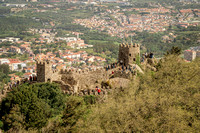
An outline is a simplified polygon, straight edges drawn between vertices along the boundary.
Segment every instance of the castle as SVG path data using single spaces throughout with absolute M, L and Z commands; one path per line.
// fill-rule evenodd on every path
M 140 61 L 140 44 L 121 44 L 119 47 L 119 51 L 118 62 L 117 62 L 96 70 L 82 69 L 84 70 L 77 70 L 73 69 L 69 70 L 63 70 L 59 71 L 52 68 L 52 64 L 51 61 L 37 61 L 37 77 L 34 78 L 34 80 L 23 79 L 19 81 L 12 82 L 5 84 L 3 89 L 0 93 L 0 101 L 5 97 L 8 92 L 12 91 L 13 87 L 18 87 L 18 85 L 28 82 L 30 84 L 38 82 L 55 82 L 61 85 L 63 92 L 69 95 L 77 95 L 81 96 L 88 95 L 98 95 L 95 89 L 98 85 L 102 90 L 103 98 L 109 92 L 113 90 L 112 88 L 125 88 L 129 86 L 130 80 L 136 78 L 137 72 L 144 73 L 140 66 L 137 65 L 136 62 L 139 58 Z M 152 53 L 148 55 L 143 53 L 142 60 L 141 65 L 145 71 L 146 68 L 153 70 L 151 71 L 156 71 L 155 65 L 157 62 L 157 60 L 153 58 Z
M 63 91 L 68 94 L 71 95 L 75 94 L 80 96 L 87 95 L 97 95 L 97 91 L 95 91 L 95 87 L 98 86 L 103 89 L 102 90 L 102 94 L 106 94 L 107 92 L 112 91 L 111 87 L 112 88 L 124 87 L 129 84 L 130 78 L 134 78 L 137 71 L 143 73 L 142 69 L 137 65 L 136 66 L 136 62 L 137 58 L 140 58 L 140 45 L 138 44 L 121 44 L 119 47 L 119 52 L 118 63 L 114 63 L 99 69 L 95 70 L 84 69 L 82 70 L 63 70 L 59 71 L 55 69 L 52 69 L 52 65 L 51 61 L 37 61 L 37 76 L 36 80 L 32 81 L 27 81 L 29 80 L 25 79 L 18 81 L 17 86 L 15 82 L 8 83 L 0 93 L 0 102 L 3 97 L 5 97 L 7 92 L 11 91 L 13 86 L 16 87 L 21 84 L 28 82 L 28 83 L 45 82 L 55 82 L 60 84 Z M 148 58 L 144 60 L 146 60 L 146 62 L 148 62 Z M 148 67 L 148 63 L 146 66 Z
M 143 73 L 143 70 L 136 63 L 137 59 L 140 59 L 140 44 L 121 44 L 119 47 L 119 53 L 118 62 L 117 62 L 96 70 L 82 69 L 84 70 L 77 70 L 73 69 L 69 70 L 63 70 L 59 71 L 55 69 L 52 69 L 52 65 L 51 61 L 37 61 L 37 75 L 36 80 L 30 81 L 26 79 L 22 79 L 21 81 L 17 81 L 17 84 L 13 82 L 4 85 L 4 89 L 0 93 L 0 100 L 5 97 L 7 92 L 12 91 L 12 86 L 16 87 L 21 84 L 28 82 L 28 83 L 45 82 L 55 82 L 61 85 L 63 92 L 72 95 L 77 95 L 81 96 L 88 95 L 98 95 L 95 89 L 97 85 L 102 88 L 102 92 L 103 96 L 114 89 L 111 88 L 118 88 L 120 87 L 125 88 L 130 83 L 130 79 L 134 79 L 138 72 Z M 146 67 L 152 70 L 152 71 L 156 71 L 155 65 L 157 62 L 157 60 L 153 58 L 151 54 L 147 55 L 143 53 L 141 65 L 145 71 Z
M 119 66 L 120 68 L 122 64 L 124 66 L 128 66 L 131 64 L 135 64 L 137 58 L 140 58 L 140 45 L 138 44 L 121 44 L 119 47 L 119 52 L 118 63 L 112 63 L 115 64 L 115 68 L 113 65 L 109 65 L 109 71 L 104 68 L 102 68 L 98 70 L 90 70 L 86 69 L 82 70 L 63 70 L 59 71 L 55 70 L 52 69 L 52 65 L 50 61 L 37 61 L 37 82 L 56 82 L 62 85 L 63 89 L 70 90 L 77 92 L 81 89 L 95 88 L 95 86 L 97 86 L 101 85 L 101 82 L 109 79 L 111 75 L 112 71 L 115 71 L 114 77 L 123 77 L 127 78 L 131 75 L 124 72 L 119 71 Z M 129 67 L 129 70 L 131 70 L 131 67 Z
M 127 66 L 131 64 L 135 64 L 137 58 L 140 58 L 140 45 L 138 44 L 124 44 L 124 43 L 119 46 L 119 51 L 118 62 L 125 66 Z M 57 71 L 52 69 L 52 63 L 49 61 L 37 61 L 37 81 L 40 82 L 49 82 L 61 80 L 61 73 L 63 73 L 63 69 L 62 72 Z M 79 71 L 79 73 L 83 72 L 85 71 Z M 85 70 L 86 73 L 89 70 Z

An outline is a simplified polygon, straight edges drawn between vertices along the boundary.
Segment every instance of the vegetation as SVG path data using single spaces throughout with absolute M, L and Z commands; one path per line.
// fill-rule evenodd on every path
M 0 67 L 0 92 L 3 88 L 5 83 L 9 82 L 10 80 L 10 78 L 8 74 L 10 73 L 9 65 L 5 64 L 1 64 Z
M 200 27 L 194 27 L 192 26 L 187 28 L 179 27 L 174 27 L 173 29 L 174 31 L 169 30 L 169 31 L 162 33 L 149 33 L 145 31 L 143 32 L 138 32 L 136 36 L 133 37 L 133 40 L 137 42 L 139 42 L 145 47 L 147 52 L 152 52 L 158 57 L 160 57 L 164 55 L 165 51 L 169 51 L 171 47 L 178 47 L 184 50 L 189 48 L 190 47 L 199 46 L 198 40 L 199 36 L 199 29 Z M 165 42 L 164 43 L 163 36 L 168 36 L 169 38 L 170 39 Z M 174 37 L 172 37 L 168 34 L 172 33 L 176 36 Z
M 9 17 L 0 17 L 0 30 L 1 28 L 0 34 L 0 38 L 8 37 L 9 36 L 16 37 L 20 37 L 21 39 L 27 36 L 29 36 L 32 34 L 24 33 L 22 32 L 28 30 L 28 28 L 36 28 L 41 26 L 41 23 L 28 18 L 12 16 L 7 16 Z
M 80 121 L 77 126 L 80 132 L 148 132 L 200 132 L 199 119 L 200 118 L 199 107 L 200 102 L 199 99 L 200 94 L 199 91 L 199 84 L 200 73 L 199 68 L 200 64 L 200 60 L 197 60 L 191 63 L 186 63 L 180 58 L 175 55 L 169 55 L 163 59 L 161 65 L 156 73 L 147 72 L 145 75 L 141 75 L 139 80 L 133 82 L 130 87 L 117 92 L 117 90 L 114 95 L 110 95 L 106 103 L 97 105 L 93 108 L 90 116 L 85 120 Z
M 170 54 L 175 55 L 180 55 L 181 53 L 181 49 L 178 47 L 171 47 L 173 48 L 169 51 L 167 51 L 166 55 L 172 55 Z
M 0 55 L 0 58 L 7 58 L 16 59 L 16 58 L 22 61 L 24 61 L 28 59 L 29 55 L 27 54 L 21 54 L 11 53 L 8 53 Z
M 64 96 L 59 86 L 60 85 L 48 83 L 37 83 L 35 84 L 23 84 L 16 88 L 14 88 L 2 102 L 0 106 L 0 127 L 6 131 L 13 132 L 37 130 L 48 132 L 48 130 L 67 130 L 71 131 L 76 130 L 75 127 L 76 123 L 80 119 L 84 118 L 88 114 L 90 109 L 90 105 L 95 103 L 96 99 L 94 96 L 87 96 L 83 98 L 74 96 Z M 49 124 L 57 127 L 50 127 L 49 129 Z
M 24 84 L 15 89 L 11 92 L 8 95 L 2 102 L 1 104 L 0 115 L 1 118 L 4 123 L 4 129 L 7 130 L 15 130 L 34 128 L 38 128 L 38 129 L 46 125 L 48 120 L 48 118 L 55 117 L 55 116 L 60 114 L 64 109 L 65 105 L 64 104 L 64 95 L 62 94 L 60 89 L 58 85 L 54 84 L 44 83 L 38 83 L 32 85 Z

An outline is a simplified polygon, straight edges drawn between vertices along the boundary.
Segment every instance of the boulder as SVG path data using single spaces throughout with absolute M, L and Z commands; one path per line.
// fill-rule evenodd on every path
M 111 78 L 113 79 L 109 79 L 109 81 L 108 81 L 111 87 L 114 88 L 120 88 L 120 87 L 124 88 L 128 87 L 129 83 L 130 85 L 130 80 L 129 79 L 121 78 Z

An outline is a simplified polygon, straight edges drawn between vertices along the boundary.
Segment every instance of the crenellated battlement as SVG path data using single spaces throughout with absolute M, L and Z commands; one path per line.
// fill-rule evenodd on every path
M 37 60 L 36 63 L 38 65 L 46 65 L 44 64 L 51 65 L 52 64 L 51 61 L 47 60 L 43 61 L 45 60 Z
M 135 44 L 122 43 L 121 45 L 120 43 L 120 48 L 137 48 L 138 47 L 139 49 L 140 45 L 140 44 L 135 43 Z
M 105 68 L 99 68 L 95 69 L 82 69 L 84 70 L 78 69 L 64 69 L 66 70 L 61 69 L 60 74 L 77 74 L 75 75 L 80 74 L 86 74 L 94 72 L 104 72 L 105 70 Z
M 53 69 L 52 71 L 53 73 L 57 73 L 60 72 L 56 69 Z

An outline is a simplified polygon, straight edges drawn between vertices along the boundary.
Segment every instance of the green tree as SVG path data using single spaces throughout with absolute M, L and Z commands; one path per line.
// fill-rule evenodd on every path
M 0 119 L 0 129 L 4 128 L 3 127 L 3 123 Z
M 0 67 L 0 72 L 2 72 L 7 75 L 7 73 L 8 75 L 10 71 L 9 66 L 10 65 L 5 64 L 1 64 Z
M 25 123 L 24 118 L 25 118 L 20 111 L 20 109 L 18 105 L 16 104 L 15 106 L 11 108 L 10 113 L 3 117 L 4 121 L 5 121 L 5 125 L 7 125 L 10 130 L 8 131 L 18 131 L 24 127 Z
M 64 97 L 59 86 L 57 84 L 43 83 L 38 83 L 34 84 L 30 84 L 32 85 L 24 84 L 22 85 L 17 88 L 16 88 L 11 92 L 8 95 L 5 99 L 4 98 L 0 107 L 0 117 L 3 118 L 4 125 L 4 129 L 7 130 L 11 129 L 16 127 L 15 126 L 16 125 L 20 125 L 22 121 L 15 120 L 16 124 L 14 125 L 12 121 L 10 121 L 12 117 L 19 116 L 24 116 L 23 121 L 24 125 L 23 123 L 24 128 L 28 129 L 30 128 L 34 128 L 38 129 L 44 127 L 47 123 L 48 119 L 54 116 L 59 115 L 64 108 L 65 107 L 64 102 Z M 17 106 L 16 108 L 12 109 L 12 107 L 14 107 Z
M 140 61 L 140 56 L 138 54 L 136 57 L 136 64 L 139 66 L 141 66 Z
M 22 68 L 21 64 L 18 64 L 18 70 L 21 70 Z
M 64 128 L 66 130 L 70 132 L 76 132 L 78 131 L 76 125 L 77 122 L 83 118 L 85 118 L 89 112 L 88 106 L 86 104 L 83 98 L 81 97 L 77 97 L 71 96 L 69 97 L 68 97 L 66 101 L 67 101 L 66 104 L 66 108 L 63 114 L 62 121 L 63 119 L 62 125 Z
M 181 53 L 181 48 L 177 47 L 174 47 L 174 46 L 170 49 L 172 50 L 167 51 L 166 55 L 172 55 L 170 54 L 176 55 L 180 55 Z
M 0 82 L 6 83 L 10 80 L 8 75 L 7 75 L 4 73 L 0 72 Z

